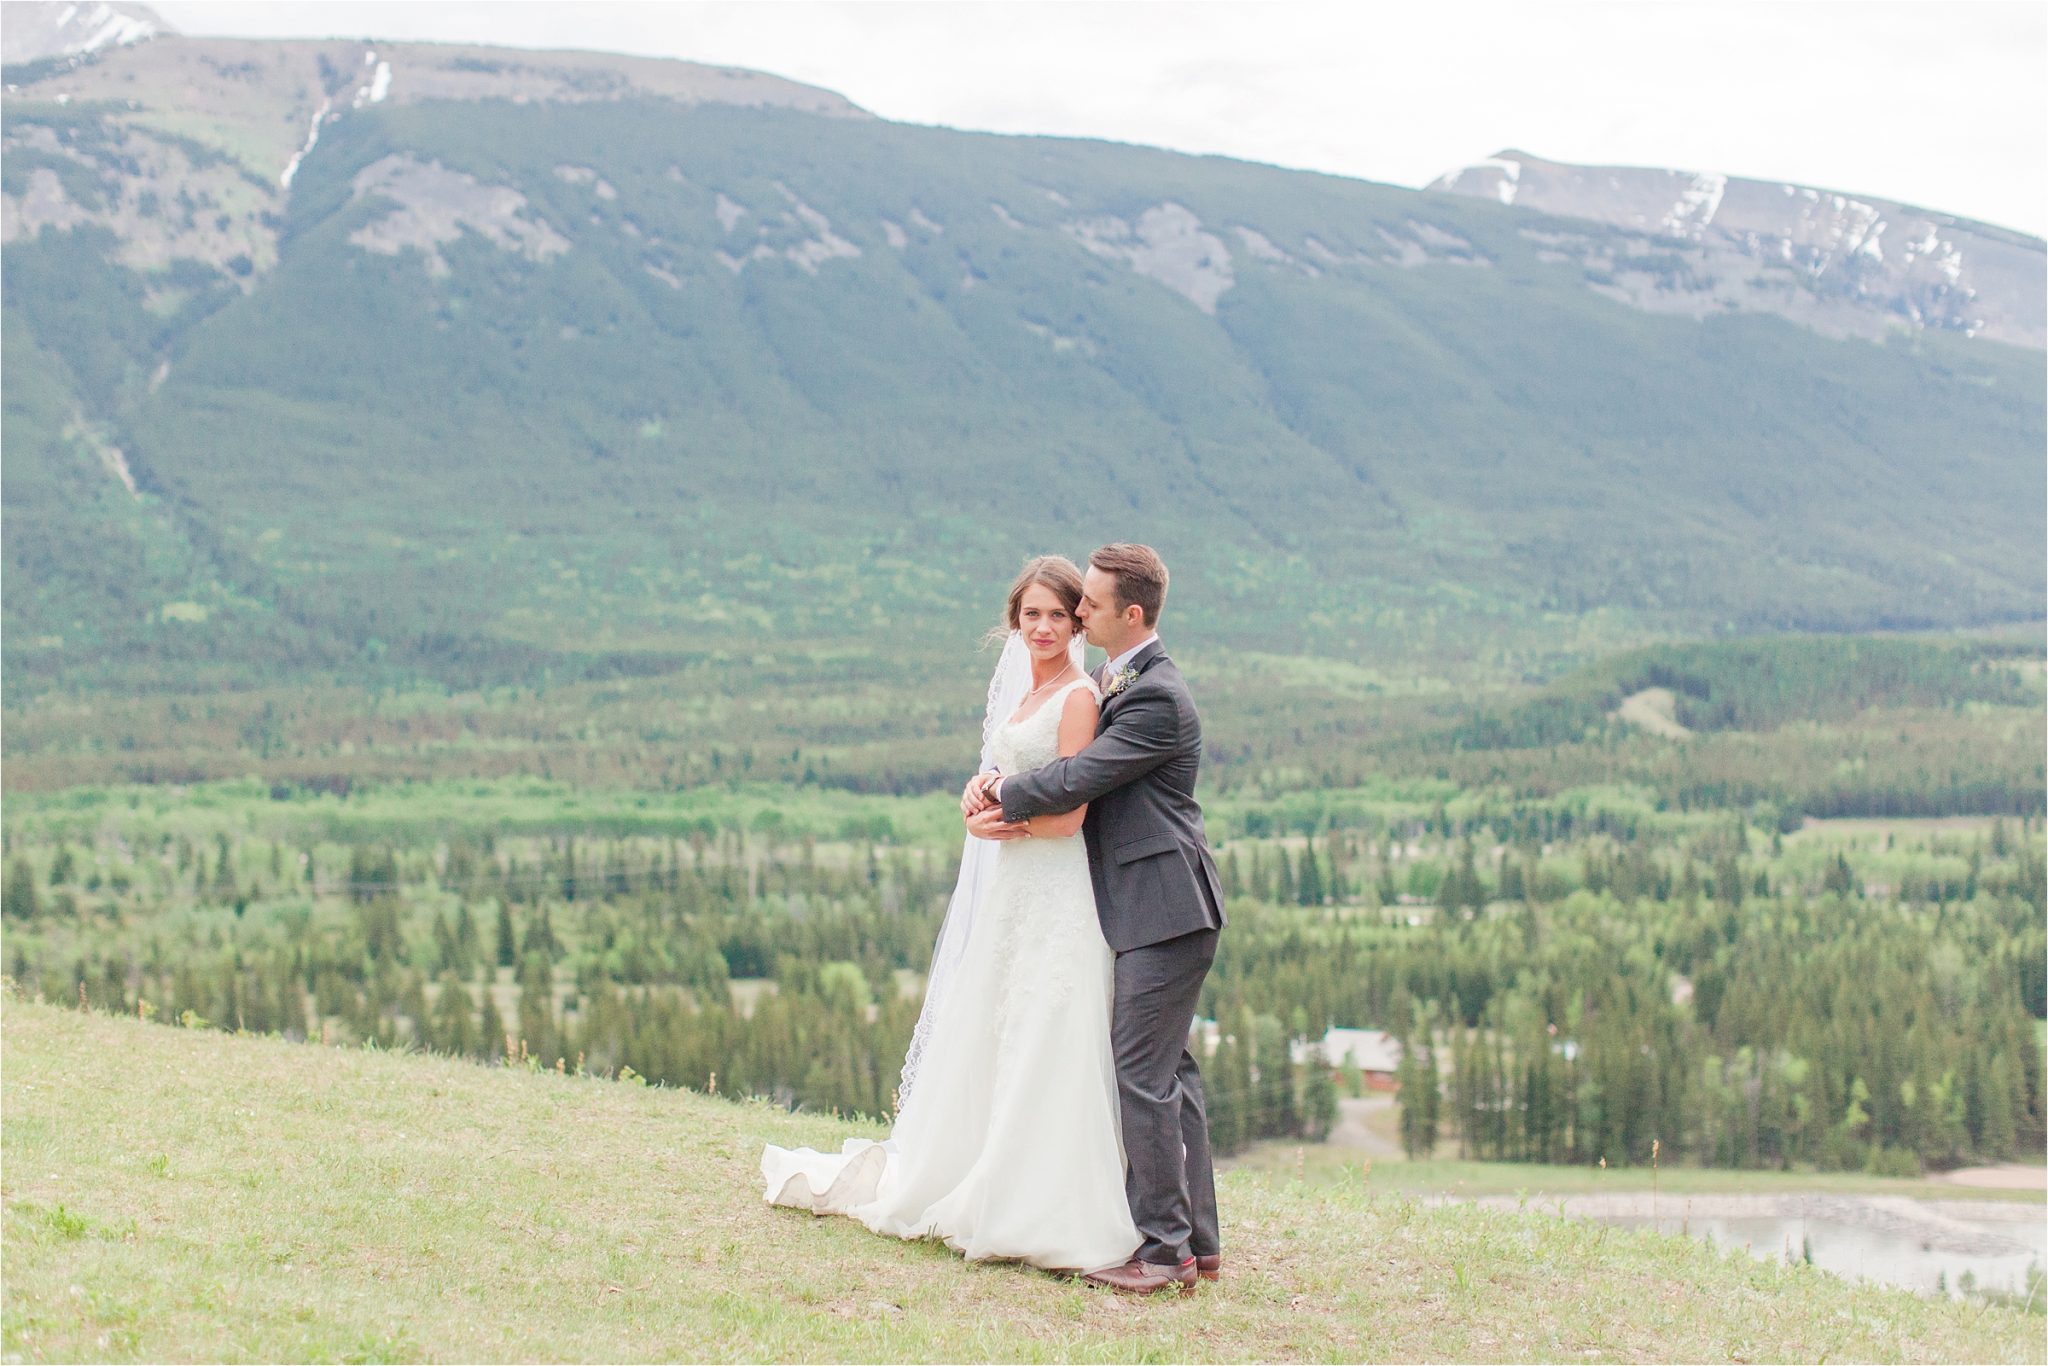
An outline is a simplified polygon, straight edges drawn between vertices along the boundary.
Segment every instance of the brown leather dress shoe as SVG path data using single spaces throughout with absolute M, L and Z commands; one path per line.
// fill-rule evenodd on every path
M 1220 1254 L 1196 1255 L 1195 1266 L 1198 1277 L 1203 1280 L 1220 1281 L 1222 1260 Z
M 1177 1266 L 1160 1265 L 1134 1259 L 1120 1266 L 1090 1272 L 1082 1279 L 1124 1293 L 1148 1295 L 1173 1288 L 1184 1293 L 1193 1291 L 1197 1284 L 1196 1260 L 1192 1257 Z

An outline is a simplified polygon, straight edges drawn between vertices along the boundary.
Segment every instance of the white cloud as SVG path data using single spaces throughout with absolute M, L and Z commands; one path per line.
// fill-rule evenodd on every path
M 162 3 L 155 7 L 183 32 L 264 36 L 336 35 L 613 50 L 751 67 L 832 88 L 888 119 L 994 131 L 1096 137 L 1239 157 L 1413 186 L 1506 146 L 1561 160 L 1708 169 L 1895 198 L 2040 233 L 2048 230 L 2048 7 L 2032 3 L 1655 3 L 1621 0 L 1425 4 L 1361 2 L 1176 3 L 326 3 Z

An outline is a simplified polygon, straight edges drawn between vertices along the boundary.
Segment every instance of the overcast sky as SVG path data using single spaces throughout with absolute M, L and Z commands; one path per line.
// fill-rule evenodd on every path
M 2048 5 L 2037 0 L 1862 3 L 1858 0 L 1603 0 L 1358 0 L 971 2 L 484 3 L 385 2 L 169 3 L 152 6 L 182 32 L 208 35 L 369 37 L 618 51 L 756 68 L 833 89 L 887 119 L 970 129 L 1096 137 L 1236 157 L 1411 186 L 1506 147 L 1562 161 L 1709 170 L 1867 193 L 2048 234 Z

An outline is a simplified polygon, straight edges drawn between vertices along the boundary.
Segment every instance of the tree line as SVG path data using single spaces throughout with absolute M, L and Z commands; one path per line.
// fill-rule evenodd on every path
M 1900 1169 L 2008 1156 L 2040 1142 L 2044 881 L 2040 831 L 2030 823 L 1933 841 L 1924 859 L 1838 848 L 1825 859 L 1789 849 L 1779 835 L 1728 820 L 1683 837 L 1625 814 L 1499 808 L 1495 826 L 1435 815 L 1399 828 L 1232 840 L 1222 854 L 1235 914 L 1201 1006 L 1219 1041 L 1206 1067 L 1216 1145 L 1327 1135 L 1345 1079 L 1307 1048 L 1333 1025 L 1390 1029 L 1402 1039 L 1402 1125 L 1409 1146 L 1504 1160 L 1643 1162 L 1652 1153 L 1714 1165 Z M 44 997 L 218 1027 L 591 1070 L 850 1113 L 887 1114 L 954 865 L 949 854 L 866 842 L 827 845 L 729 828 L 681 839 L 441 840 L 311 851 L 251 837 L 165 838 L 124 862 L 66 843 L 14 848 L 0 889 L 11 977 Z M 145 865 L 177 881 L 178 898 L 140 895 Z M 1849 855 L 1894 870 L 1876 887 Z

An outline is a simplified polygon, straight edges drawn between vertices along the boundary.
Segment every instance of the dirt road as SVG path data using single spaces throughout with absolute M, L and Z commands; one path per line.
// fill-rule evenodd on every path
M 1406 1160 L 1398 1141 L 1386 1137 L 1386 1131 L 1392 1129 L 1396 1100 L 1392 1094 L 1372 1093 L 1359 1098 L 1339 1097 L 1339 1117 L 1328 1138 L 1329 1145 L 1361 1151 L 1376 1160 Z

